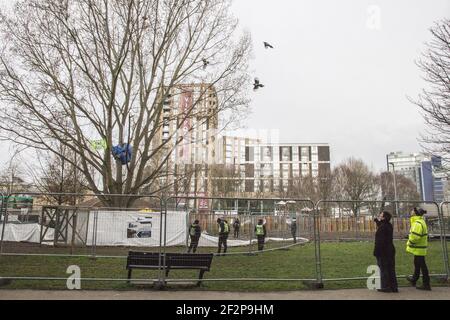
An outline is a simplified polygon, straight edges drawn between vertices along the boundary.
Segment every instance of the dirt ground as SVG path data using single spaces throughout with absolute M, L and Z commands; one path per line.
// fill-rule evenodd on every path
M 442 288 L 435 288 L 430 292 L 419 291 L 414 288 L 400 288 L 400 293 L 380 293 L 363 289 L 335 290 L 313 291 L 306 291 L 262 293 L 209 292 L 159 291 L 47 291 L 19 290 L 0 290 L 0 300 L 185 300 L 189 301 L 202 300 L 308 300 L 417 300 L 450 300 L 450 288 L 446 287 Z

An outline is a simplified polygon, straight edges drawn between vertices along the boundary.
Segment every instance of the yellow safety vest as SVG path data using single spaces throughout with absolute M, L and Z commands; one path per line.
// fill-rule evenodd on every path
M 256 235 L 259 236 L 263 236 L 264 234 L 264 226 L 262 225 L 257 225 L 256 228 Z
M 229 226 L 227 222 L 224 222 L 224 233 L 227 234 L 229 233 Z
M 226 234 L 230 233 L 229 232 L 229 226 L 227 222 L 223 221 L 224 225 L 224 229 L 223 233 Z M 219 233 L 221 232 L 221 228 L 219 223 L 218 225 Z
M 423 217 L 419 216 L 412 216 L 411 219 L 411 227 L 409 237 L 407 244 L 407 252 L 412 254 L 416 256 L 426 256 L 428 247 L 428 232 L 427 225 Z

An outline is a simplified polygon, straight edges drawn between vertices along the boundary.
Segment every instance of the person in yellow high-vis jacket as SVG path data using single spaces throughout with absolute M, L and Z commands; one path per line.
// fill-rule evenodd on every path
M 414 287 L 422 274 L 423 279 L 423 285 L 420 287 L 416 287 L 417 289 L 430 291 L 431 289 L 429 271 L 425 259 L 428 248 L 428 230 L 427 225 L 423 217 L 428 212 L 424 210 L 415 208 L 411 213 L 411 227 L 409 237 L 407 244 L 407 252 L 414 255 L 414 262 L 415 270 L 414 275 L 406 277 L 407 279 Z
M 260 251 L 264 251 L 265 239 L 267 235 L 266 227 L 264 224 L 264 220 L 262 219 L 261 218 L 258 222 L 258 223 L 255 228 L 255 233 L 257 237 L 258 243 L 258 250 Z
M 217 221 L 219 232 L 218 250 L 218 254 L 221 255 L 221 250 L 223 245 L 224 249 L 223 253 L 226 254 L 227 252 L 227 242 L 230 230 L 230 228 L 228 222 L 224 219 L 222 219 L 218 218 Z

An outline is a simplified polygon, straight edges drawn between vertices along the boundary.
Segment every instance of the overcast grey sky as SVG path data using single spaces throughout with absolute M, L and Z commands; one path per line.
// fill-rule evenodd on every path
M 253 112 L 246 124 L 249 129 L 280 129 L 280 141 L 297 143 L 326 142 L 331 144 L 333 166 L 349 156 L 361 158 L 378 170 L 385 169 L 385 155 L 392 151 L 420 152 L 418 140 L 420 132 L 425 129 L 422 119 L 417 109 L 407 100 L 407 96 L 415 97 L 425 85 L 420 72 L 414 62 L 423 50 L 425 42 L 431 40 L 429 30 L 434 21 L 450 16 L 450 0 L 251 0 L 235 0 L 233 9 L 243 28 L 251 32 L 254 42 L 254 57 L 252 68 L 255 75 L 266 85 L 264 89 L 251 95 Z M 8 144 L 0 144 L 5 151 L 0 156 L 0 161 L 4 164 L 8 158 Z M 265 50 L 262 44 L 263 40 L 275 45 L 275 50 Z M 5 5 L 9 0 L 0 0 L 0 5 Z
M 408 101 L 407 96 L 416 97 L 425 84 L 415 62 L 425 47 L 424 43 L 431 39 L 429 29 L 435 21 L 450 16 L 450 0 L 339 0 L 235 0 L 234 10 L 242 25 L 253 36 L 255 56 L 253 62 L 253 71 L 267 87 L 253 95 L 253 113 L 247 122 L 248 128 L 263 129 L 280 129 L 280 139 L 284 142 L 329 142 L 332 148 L 332 160 L 334 165 L 350 155 L 361 158 L 378 170 L 386 168 L 386 154 L 392 151 L 420 152 L 418 140 L 420 134 L 425 128 L 419 111 Z M 275 50 L 265 50 L 262 44 L 263 40 L 275 45 Z

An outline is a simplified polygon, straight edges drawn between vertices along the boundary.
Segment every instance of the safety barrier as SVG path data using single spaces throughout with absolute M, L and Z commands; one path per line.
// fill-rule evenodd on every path
M 376 226 L 372 218 L 383 209 L 397 212 L 393 220 L 394 234 L 398 248 L 399 274 L 409 273 L 409 257 L 404 251 L 404 242 L 409 232 L 409 218 L 407 212 L 415 206 L 428 205 L 433 213 L 428 221 L 430 232 L 440 243 L 432 242 L 430 252 L 431 270 L 435 276 L 446 280 L 450 277 L 447 240 L 449 217 L 443 216 L 448 203 L 409 201 L 392 201 L 386 209 L 383 201 L 322 200 L 315 203 L 306 199 L 176 197 L 164 199 L 150 195 L 107 195 L 109 196 L 147 199 L 146 205 L 130 209 L 101 208 L 97 205 L 84 205 L 56 206 L 46 202 L 33 204 L 31 211 L 8 208 L 11 195 L 3 196 L 1 205 L 0 278 L 10 280 L 60 281 L 65 278 L 61 266 L 78 263 L 83 271 L 83 281 L 121 283 L 126 281 L 124 265 L 129 250 L 158 253 L 158 266 L 156 270 L 138 272 L 132 283 L 154 283 L 158 286 L 164 286 L 169 283 L 197 280 L 195 274 L 185 271 L 175 271 L 175 278 L 168 278 L 173 272 L 166 258 L 168 254 L 188 252 L 190 245 L 189 227 L 193 221 L 199 220 L 202 232 L 198 249 L 198 253 L 211 253 L 215 255 L 210 272 L 202 282 L 222 284 L 239 281 L 258 284 L 274 282 L 303 284 L 315 288 L 322 288 L 324 283 L 365 280 L 367 266 L 374 261 L 371 252 Z M 223 218 L 230 223 L 229 249 L 225 256 L 216 252 L 219 238 L 217 218 Z M 263 249 L 259 248 L 255 227 L 262 218 L 268 235 Z M 86 195 L 72 194 L 29 194 L 35 197 L 72 197 L 80 199 Z M 233 222 L 240 218 L 241 225 L 238 234 L 234 234 Z M 342 250 L 344 240 L 352 251 Z M 263 261 L 270 262 L 272 269 L 264 268 Z M 233 269 L 230 265 L 239 264 L 239 268 Z M 25 236 L 19 236 L 18 230 L 22 230 Z
M 200 244 L 209 242 L 208 248 L 217 247 L 220 237 L 218 231 L 217 218 L 221 218 L 229 222 L 230 235 L 227 240 L 228 244 L 237 248 L 226 253 L 220 252 L 214 253 L 217 257 L 222 256 L 251 255 L 262 254 L 278 250 L 287 250 L 292 247 L 315 241 L 315 226 L 314 202 L 308 199 L 247 198 L 207 197 L 172 197 L 165 200 L 165 211 L 180 210 L 180 203 L 184 205 L 184 209 L 187 213 L 188 227 L 193 221 L 198 220 L 204 232 L 200 239 Z M 255 230 L 259 220 L 263 220 L 268 236 L 264 245 L 264 249 L 259 248 L 257 237 Z M 293 281 L 301 281 L 314 282 L 318 275 L 318 270 L 305 267 L 303 273 L 308 276 Z M 239 234 L 235 239 L 233 224 L 236 219 L 240 219 L 241 227 Z M 307 257 L 305 265 L 309 265 L 314 268 L 314 264 L 317 259 L 317 251 L 314 251 L 314 257 Z M 228 202 L 246 204 L 242 206 L 234 204 L 233 208 L 224 207 L 223 204 Z M 262 208 L 271 206 L 275 209 L 270 216 Z M 198 209 L 194 212 L 188 212 L 186 208 L 193 207 Z M 280 207 L 280 203 L 284 203 L 282 210 L 275 210 L 276 205 Z M 258 262 L 254 260 L 255 265 L 250 268 L 259 269 Z M 252 209 L 252 205 L 257 204 L 261 210 Z M 186 236 L 186 247 L 188 247 L 188 236 Z M 292 227 L 293 223 L 296 227 L 294 232 Z M 163 234 L 167 234 L 166 227 Z M 166 248 L 166 241 L 162 247 Z

